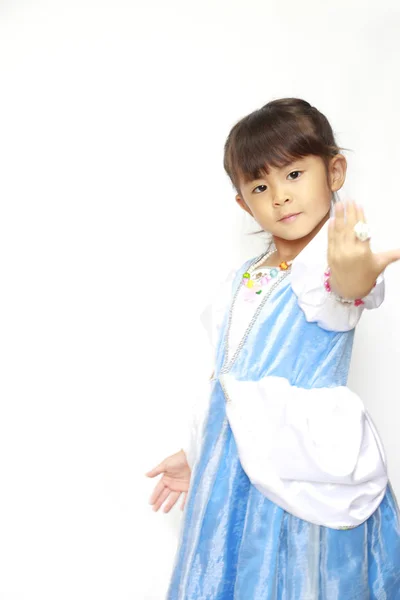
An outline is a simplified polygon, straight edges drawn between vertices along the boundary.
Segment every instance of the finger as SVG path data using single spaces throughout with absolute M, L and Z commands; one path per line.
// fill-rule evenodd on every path
M 364 210 L 362 206 L 358 204 L 356 204 L 356 224 L 361 223 L 366 223 L 366 220 Z M 370 240 L 366 240 L 364 241 L 358 240 L 356 235 L 355 234 L 354 227 L 352 233 L 354 237 L 355 241 L 359 242 L 364 245 L 364 250 L 366 245 L 369 249 L 370 247 Z
M 345 229 L 345 215 L 344 206 L 343 202 L 340 201 L 335 204 L 334 210 L 335 218 L 335 230 L 336 236 L 343 234 L 343 233 Z
M 180 496 L 181 492 L 171 492 L 170 497 L 165 507 L 164 508 L 164 513 L 168 513 L 173 507 L 176 503 Z
M 183 500 L 181 506 L 181 510 L 183 511 L 185 507 L 187 497 L 187 493 L 183 493 Z
M 357 209 L 355 204 L 354 201 L 348 201 L 346 205 L 346 230 L 347 234 L 350 234 L 354 238 L 354 234 L 353 229 L 357 222 Z
M 332 262 L 333 257 L 335 254 L 335 245 L 336 237 L 335 224 L 335 220 L 336 219 L 332 218 L 329 220 L 328 229 L 328 245 L 326 258 L 327 262 L 327 264 L 331 264 Z
M 378 269 L 380 275 L 383 271 L 388 265 L 400 260 L 400 249 L 396 249 L 398 250 L 393 250 L 385 252 L 380 253 L 375 255 L 376 260 Z
M 362 222 L 366 223 L 366 220 L 364 210 L 362 206 L 358 204 L 356 206 L 357 218 L 357 222 Z
M 150 471 L 144 474 L 148 477 L 152 478 L 164 472 L 165 472 L 165 461 L 162 461 L 160 464 Z
M 162 505 L 169 496 L 171 494 L 171 490 L 169 488 L 165 488 L 161 494 L 160 495 L 158 499 L 155 503 L 153 507 L 153 511 L 157 512 Z
M 166 487 L 165 483 L 162 478 L 156 486 L 150 498 L 149 503 L 150 504 L 154 504 L 157 500 L 159 496 L 163 491 Z

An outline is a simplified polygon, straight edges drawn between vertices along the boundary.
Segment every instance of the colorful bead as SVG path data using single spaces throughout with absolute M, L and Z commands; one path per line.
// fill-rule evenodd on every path
M 280 270 L 283 271 L 287 271 L 291 265 L 293 261 L 282 261 L 278 267 L 265 267 L 270 270 L 269 274 L 263 274 L 261 271 L 254 273 L 260 263 L 270 256 L 274 252 L 270 252 L 263 255 L 259 261 L 251 266 L 248 271 L 243 274 L 242 279 L 242 283 L 245 287 L 244 298 L 247 301 L 253 301 L 256 295 L 260 295 L 262 292 L 262 286 L 267 285 L 270 281 L 278 276 Z

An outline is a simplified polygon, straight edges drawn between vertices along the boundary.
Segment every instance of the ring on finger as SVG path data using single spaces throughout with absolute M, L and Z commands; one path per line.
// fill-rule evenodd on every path
M 354 232 L 357 239 L 363 242 L 368 241 L 371 237 L 371 232 L 368 224 L 361 221 L 359 221 L 354 227 Z

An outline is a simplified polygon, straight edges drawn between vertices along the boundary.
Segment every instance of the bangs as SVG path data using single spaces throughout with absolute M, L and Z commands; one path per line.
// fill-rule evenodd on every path
M 246 183 L 269 173 L 270 167 L 280 168 L 288 165 L 295 160 L 310 155 L 318 155 L 326 160 L 340 151 L 330 136 L 324 136 L 321 130 L 317 131 L 312 120 L 306 115 L 296 115 L 287 110 L 279 109 L 268 111 L 266 107 L 256 111 L 240 121 L 232 130 L 225 147 L 225 154 L 224 165 L 238 191 L 241 183 Z

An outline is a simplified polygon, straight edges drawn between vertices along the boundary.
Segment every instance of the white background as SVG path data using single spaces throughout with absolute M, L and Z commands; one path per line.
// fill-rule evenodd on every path
M 400 15 L 398 0 L 375 2 L 340 0 L 334 2 L 227 0 L 127 2 L 122 0 L 10 1 L 0 2 L 0 233 L 1 273 L 0 544 L 0 600 L 157 600 L 165 598 L 182 514 L 178 507 L 167 515 L 152 512 L 148 502 L 155 483 L 143 474 L 180 447 L 197 380 L 209 375 L 208 343 L 199 323 L 198 315 L 229 268 L 262 250 L 262 240 L 246 235 L 254 228 L 235 205 L 233 190 L 222 168 L 223 145 L 231 127 L 240 118 L 274 98 L 296 96 L 308 100 L 328 117 L 349 161 L 348 181 L 342 195 L 363 203 L 381 249 L 399 246 L 399 89 Z M 384 439 L 394 488 L 400 494 L 399 320 L 400 264 L 387 269 L 387 298 L 381 309 L 364 315 L 357 334 L 349 386 L 361 394 Z

